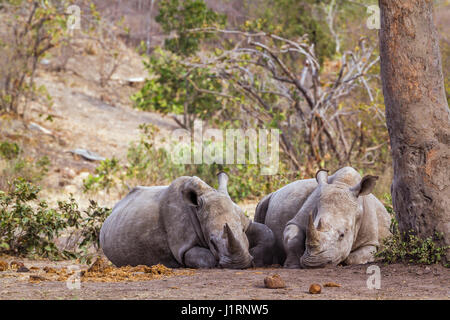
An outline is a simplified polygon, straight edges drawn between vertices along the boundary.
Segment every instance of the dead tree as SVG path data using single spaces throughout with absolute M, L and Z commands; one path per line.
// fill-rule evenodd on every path
M 189 68 L 207 68 L 256 103 L 259 108 L 243 105 L 243 110 L 263 124 L 272 121 L 274 117 L 273 112 L 278 109 L 290 118 L 278 125 L 281 131 L 281 147 L 297 169 L 303 167 L 299 161 L 305 152 L 295 142 L 300 139 L 308 148 L 308 162 L 312 162 L 320 165 L 326 155 L 335 158 L 340 165 L 348 164 L 361 139 L 359 129 L 356 135 L 345 132 L 344 120 L 357 112 L 339 104 L 356 88 L 366 89 L 370 100 L 374 100 L 368 82 L 371 76 L 369 71 L 379 60 L 374 54 L 374 47 L 367 45 L 366 39 L 360 39 L 358 51 L 344 51 L 336 75 L 323 76 L 314 51 L 314 46 L 307 41 L 307 37 L 292 40 L 263 32 L 248 32 L 208 28 L 191 30 L 193 32 L 212 32 L 232 39 L 235 46 L 225 47 L 220 55 L 202 54 L 184 62 Z M 291 67 L 299 63 L 290 63 L 293 57 L 303 62 L 300 68 Z M 277 103 L 272 101 L 275 96 Z

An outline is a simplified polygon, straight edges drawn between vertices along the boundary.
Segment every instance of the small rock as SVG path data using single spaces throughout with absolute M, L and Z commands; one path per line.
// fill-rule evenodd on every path
M 264 279 L 264 283 L 266 288 L 275 289 L 285 288 L 286 286 L 284 281 L 280 276 L 279 274 L 274 274 L 273 276 L 269 276 Z
M 23 266 L 21 266 L 21 267 L 17 269 L 17 272 L 21 273 L 30 272 L 30 271 L 27 267 Z
M 74 150 L 68 151 L 68 152 L 82 157 L 87 160 L 92 161 L 103 161 L 107 158 L 105 158 L 91 151 L 84 149 L 76 149 Z
M 312 294 L 320 294 L 321 292 L 321 286 L 318 284 L 311 284 L 310 288 L 309 289 L 309 293 Z
M 425 273 L 421 270 L 417 270 L 419 271 L 416 271 L 416 275 L 422 275 Z
M 65 167 L 62 172 L 63 177 L 69 179 L 74 179 L 76 175 L 75 171 L 71 168 Z
M 32 122 L 29 123 L 29 128 L 34 130 L 39 131 L 43 133 L 48 135 L 52 135 L 52 132 L 49 130 L 43 127 L 36 123 Z
M 8 270 L 8 263 L 4 261 L 0 261 L 0 271 L 4 271 Z
M 431 268 L 428 266 L 426 267 L 425 268 L 423 272 L 424 274 L 428 274 L 432 272 Z

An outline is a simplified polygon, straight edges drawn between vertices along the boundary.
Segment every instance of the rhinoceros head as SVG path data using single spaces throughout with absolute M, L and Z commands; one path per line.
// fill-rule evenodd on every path
M 336 265 L 344 260 L 349 254 L 352 248 L 356 231 L 355 229 L 357 217 L 363 212 L 362 201 L 358 201 L 359 197 L 369 194 L 375 185 L 378 177 L 369 175 L 362 178 L 360 182 L 353 186 L 337 182 L 329 183 L 327 171 L 319 170 L 316 175 L 318 185 L 303 206 L 301 210 L 306 210 L 309 216 L 306 231 L 306 240 L 305 251 L 303 255 L 300 259 L 300 266 L 305 267 L 319 267 L 328 264 Z
M 220 267 L 227 268 L 246 268 L 252 265 L 253 259 L 249 252 L 249 243 L 245 231 L 248 225 L 241 208 L 232 201 L 227 191 L 227 186 L 228 176 L 223 172 L 218 174 L 219 186 L 217 190 L 212 188 L 199 179 L 191 181 L 183 190 L 183 197 L 192 210 L 193 218 L 193 222 L 200 234 L 205 246 L 209 248 L 216 258 Z

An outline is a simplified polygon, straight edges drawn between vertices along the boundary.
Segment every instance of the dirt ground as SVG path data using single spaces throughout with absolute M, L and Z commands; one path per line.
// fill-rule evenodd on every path
M 81 281 L 80 289 L 69 289 L 66 281 L 54 281 L 30 282 L 30 276 L 45 275 L 43 268 L 50 267 L 58 270 L 74 264 L 70 262 L 58 262 L 17 259 L 11 257 L 2 260 L 10 264 L 13 261 L 23 262 L 30 271 L 22 273 L 12 269 L 0 272 L 0 300 L 42 300 L 69 300 L 98 299 L 102 300 L 181 299 L 195 300 L 212 299 L 228 299 L 270 300 L 287 299 L 292 300 L 315 299 L 337 300 L 342 299 L 435 299 L 450 300 L 450 270 L 439 265 L 425 266 L 400 264 L 386 265 L 377 262 L 381 272 L 380 289 L 368 289 L 367 282 L 372 273 L 368 274 L 367 270 L 370 265 L 342 266 L 306 270 L 277 268 L 256 268 L 244 270 L 217 269 L 209 270 L 173 269 L 174 274 L 158 276 L 154 280 L 142 281 L 99 282 Z M 264 278 L 274 274 L 279 274 L 286 284 L 286 289 L 269 289 L 264 287 Z M 309 294 L 309 286 L 314 283 L 321 285 L 322 289 L 320 294 Z M 323 287 L 328 282 L 338 283 L 341 287 Z M 80 270 L 85 270 L 87 266 L 79 265 Z
M 58 262 L 0 257 L 8 266 L 13 261 L 23 262 L 30 271 L 23 273 L 11 268 L 0 272 L 0 300 L 15 299 L 64 299 L 68 300 L 83 299 L 279 299 L 450 299 L 450 270 L 440 266 L 423 266 L 399 264 L 389 265 L 377 264 L 381 271 L 381 286 L 379 290 L 367 288 L 367 281 L 371 274 L 367 274 L 368 265 L 354 266 L 341 266 L 323 269 L 295 270 L 276 268 L 237 270 L 218 269 L 212 270 L 173 270 L 175 274 L 158 276 L 151 280 L 141 281 L 99 282 L 82 282 L 80 289 L 68 289 L 66 281 L 48 280 L 30 282 L 30 278 L 48 277 L 43 267 L 50 267 L 58 270 L 77 264 L 73 262 Z M 85 67 L 95 65 L 100 54 L 93 56 L 83 54 L 83 46 L 78 56 L 69 63 L 70 72 L 61 73 L 39 70 L 36 76 L 37 86 L 44 84 L 52 97 L 54 105 L 48 110 L 37 102 L 32 103 L 25 122 L 33 122 L 49 130 L 51 134 L 25 128 L 25 124 L 14 120 L 0 120 L 0 137 L 19 142 L 27 142 L 27 156 L 47 155 L 52 161 L 52 167 L 45 180 L 46 188 L 43 193 L 48 200 L 66 199 L 71 192 L 83 208 L 92 195 L 85 195 L 82 191 L 83 180 L 99 164 L 86 161 L 67 152 L 76 148 L 85 148 L 108 158 L 115 157 L 124 161 L 130 141 L 139 139 L 139 124 L 151 123 L 159 127 L 161 136 L 166 136 L 177 127 L 172 119 L 153 113 L 134 110 L 129 96 L 138 90 L 126 84 L 127 78 L 146 76 L 140 57 L 130 51 L 111 81 L 105 89 L 99 86 L 95 68 Z M 285 289 L 268 289 L 264 287 L 264 278 L 278 273 L 287 285 Z M 93 198 L 103 206 L 113 206 L 121 197 L 99 193 Z M 257 202 L 239 203 L 243 209 L 252 215 Z M 307 291 L 314 282 L 323 286 L 321 293 L 313 295 Z M 52 115 L 53 122 L 45 121 L 41 114 Z M 340 287 L 323 287 L 328 282 L 339 283 Z M 89 266 L 77 265 L 82 271 Z M 135 272 L 137 277 L 143 275 L 139 272 Z

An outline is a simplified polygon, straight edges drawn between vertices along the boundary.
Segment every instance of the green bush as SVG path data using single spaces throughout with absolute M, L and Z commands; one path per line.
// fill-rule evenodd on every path
M 172 161 L 170 153 L 164 148 L 155 146 L 154 140 L 159 129 L 151 125 L 144 125 L 140 127 L 143 132 L 139 141 L 131 143 L 128 152 L 127 164 L 122 165 L 117 162 L 108 159 L 99 164 L 94 175 L 90 175 L 84 182 L 85 192 L 90 191 L 95 192 L 101 190 L 108 192 L 114 187 L 121 195 L 136 185 L 167 185 L 180 176 L 197 176 L 213 187 L 217 187 L 217 173 L 222 170 L 228 173 L 230 179 L 228 189 L 230 195 L 234 201 L 240 201 L 246 199 L 255 199 L 274 191 L 289 182 L 297 178 L 297 174 L 287 173 L 284 163 L 280 160 L 279 175 L 265 176 L 260 174 L 261 166 L 256 164 L 236 164 L 232 165 L 210 164 L 177 164 Z
M 15 143 L 6 141 L 2 141 L 0 144 L 0 190 L 8 190 L 11 185 L 9 182 L 13 181 L 19 178 L 34 184 L 40 182 L 45 176 L 49 170 L 50 162 L 47 156 L 42 157 L 38 159 L 31 159 L 23 157 L 21 148 Z
M 99 166 L 95 170 L 95 175 L 89 175 L 87 179 L 84 182 L 84 191 L 95 190 L 105 190 L 108 192 L 118 184 L 113 177 L 122 169 L 117 159 L 113 158 L 114 159 L 106 159 L 100 162 Z
M 34 254 L 47 257 L 55 258 L 59 253 L 53 241 L 54 238 L 60 235 L 61 231 L 66 228 L 67 222 L 58 214 L 56 210 L 48 208 L 48 204 L 44 201 L 38 201 L 37 195 L 40 191 L 40 188 L 22 180 L 16 180 L 12 185 L 12 191 L 7 195 L 4 193 L 0 193 L 0 246 L 9 253 L 18 254 Z M 32 206 L 30 202 L 37 202 L 36 206 Z
M 387 263 L 405 262 L 406 263 L 433 264 L 441 262 L 450 246 L 441 247 L 436 243 L 442 239 L 443 235 L 437 233 L 432 237 L 422 239 L 415 235 L 412 231 L 407 233 L 401 233 L 398 227 L 398 223 L 393 217 L 391 227 L 392 236 L 385 239 L 380 250 L 374 255 Z
M 87 249 L 92 245 L 98 249 L 98 243 L 99 231 L 102 223 L 110 213 L 110 209 L 98 207 L 96 203 L 92 201 L 88 209 L 83 214 L 78 210 L 78 206 L 73 198 L 66 202 L 60 201 L 57 208 L 49 208 L 47 201 L 39 199 L 40 188 L 22 179 L 17 179 L 11 185 L 11 191 L 7 193 L 0 191 L 0 253 L 5 253 L 23 256 L 36 256 L 54 259 L 81 257 L 86 257 Z M 55 241 L 64 233 L 73 233 L 81 229 L 81 234 L 77 248 L 72 251 L 58 248 Z
M 207 7 L 205 1 L 201 0 L 162 0 L 159 4 L 159 13 L 155 20 L 159 23 L 165 33 L 176 32 L 177 37 L 168 37 L 165 41 L 165 48 L 177 54 L 188 55 L 195 53 L 199 48 L 201 41 L 211 37 L 211 34 L 200 32 L 191 32 L 190 29 L 211 27 L 215 25 L 222 26 L 226 23 L 226 16 L 219 14 Z
M 156 49 L 154 53 L 149 58 L 148 62 L 143 62 L 149 74 L 149 80 L 146 81 L 144 87 L 130 98 L 134 101 L 134 106 L 139 109 L 147 111 L 155 111 L 164 114 L 170 114 L 183 115 L 183 121 L 178 124 L 182 127 L 191 128 L 195 119 L 211 119 L 225 104 L 226 99 L 212 93 L 222 91 L 222 85 L 220 80 L 215 77 L 213 73 L 206 68 L 198 68 L 191 70 L 184 65 L 182 56 L 160 49 Z M 176 117 L 175 121 L 179 121 Z
M 70 251 L 64 250 L 64 256 L 70 258 L 78 258 L 82 262 L 90 263 L 95 256 L 100 247 L 99 241 L 101 228 L 106 218 L 110 215 L 112 210 L 110 208 L 100 207 L 96 201 L 92 200 L 89 201 L 89 207 L 81 213 L 79 210 L 78 205 L 72 197 L 67 201 L 59 201 L 58 204 L 59 211 L 63 217 L 67 220 L 67 226 L 71 229 L 66 231 L 70 234 L 69 239 L 77 235 L 77 239 L 75 247 Z M 92 247 L 93 251 L 90 250 Z
M 20 150 L 19 146 L 15 143 L 13 143 L 6 141 L 2 141 L 4 142 L 0 142 L 0 157 L 7 160 L 11 160 L 17 158 L 19 154 Z

